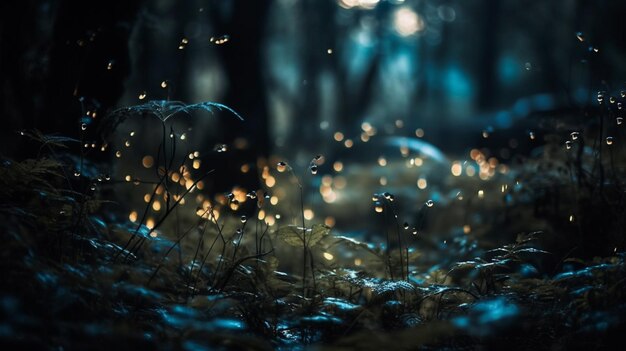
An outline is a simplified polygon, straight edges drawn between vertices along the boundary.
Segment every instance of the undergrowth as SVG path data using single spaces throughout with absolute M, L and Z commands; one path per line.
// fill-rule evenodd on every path
M 511 195 L 519 208 L 530 208 L 553 223 L 561 223 L 565 213 L 576 217 L 563 227 L 551 226 L 551 235 L 530 229 L 518 234 L 514 241 L 490 248 L 487 240 L 472 251 L 444 250 L 449 261 L 432 262 L 421 249 L 405 239 L 407 231 L 420 231 L 424 215 L 421 211 L 416 229 L 399 222 L 392 193 L 376 194 L 373 199 L 393 231 L 387 232 L 382 243 L 364 242 L 342 235 L 324 224 L 305 224 L 303 187 L 297 177 L 300 216 L 293 219 L 294 225 L 271 227 L 257 216 L 270 199 L 269 192 L 250 191 L 243 195 L 252 209 L 249 217 L 236 211 L 245 204 L 233 192 L 218 198 L 203 198 L 195 211 L 181 211 L 182 205 L 196 195 L 200 184 L 210 178 L 213 170 L 193 166 L 196 156 L 181 143 L 183 135 L 167 124 L 173 116 L 197 110 L 225 110 L 240 118 L 235 112 L 220 104 L 187 105 L 169 102 L 153 102 L 112 112 L 100 132 L 105 139 L 128 118 L 156 116 L 161 126 L 156 158 L 144 177 L 102 173 L 83 150 L 75 157 L 71 145 L 91 147 L 82 140 L 47 135 L 34 131 L 22 134 L 41 146 L 39 154 L 24 160 L 3 159 L 0 169 L 0 220 L 3 224 L 1 258 L 0 343 L 8 349 L 179 349 L 188 350 L 243 349 L 256 350 L 309 348 L 322 350 L 441 349 L 528 349 L 607 348 L 620 338 L 626 312 L 624 288 L 626 265 L 622 251 L 623 243 L 621 164 L 614 153 L 598 146 L 606 142 L 604 133 L 591 130 L 577 136 L 573 153 L 530 160 L 516 171 L 527 187 Z M 585 216 L 588 206 L 615 209 L 607 214 L 613 222 L 602 229 L 611 239 L 601 245 L 606 254 L 580 258 L 575 254 L 593 235 L 593 219 Z M 146 195 L 143 209 L 130 221 L 120 205 L 104 195 L 122 187 L 140 187 Z M 544 249 L 543 245 L 577 232 L 573 245 L 567 245 L 565 254 Z M 323 259 L 333 251 L 347 257 L 363 257 L 361 265 Z M 552 177 L 532 177 L 533 170 L 546 168 Z M 320 155 L 311 161 L 308 172 L 316 174 Z M 587 153 L 582 141 L 599 139 Z M 147 223 L 158 202 L 160 210 L 152 223 Z M 210 152 L 226 153 L 228 146 L 219 145 Z

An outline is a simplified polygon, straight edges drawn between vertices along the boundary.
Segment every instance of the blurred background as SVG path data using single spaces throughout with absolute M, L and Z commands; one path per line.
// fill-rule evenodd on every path
M 540 116 L 583 112 L 601 90 L 619 90 L 623 85 L 626 30 L 623 19 L 626 4 L 619 1 L 585 0 L 521 1 L 387 0 L 226 0 L 91 1 L 44 0 L 1 3 L 0 49 L 2 154 L 21 158 L 33 153 L 18 137 L 17 130 L 37 128 L 45 132 L 78 137 L 86 120 L 90 126 L 82 138 L 92 145 L 106 144 L 97 133 L 101 118 L 114 108 L 142 104 L 151 100 L 223 103 L 238 112 L 246 122 L 221 112 L 180 123 L 190 134 L 188 150 L 200 150 L 204 164 L 217 170 L 204 187 L 209 194 L 263 190 L 273 193 L 267 200 L 278 207 L 267 217 L 272 224 L 280 219 L 298 217 L 299 210 L 293 175 L 275 171 L 276 162 L 286 162 L 305 188 L 307 220 L 368 231 L 369 221 L 354 221 L 356 213 L 373 213 L 372 193 L 390 192 L 398 197 L 398 211 L 412 228 L 422 220 L 420 212 L 427 200 L 433 200 L 436 208 L 469 195 L 488 198 L 486 181 L 502 176 L 501 183 L 489 183 L 496 193 L 517 183 L 507 172 L 518 156 L 529 154 L 545 134 Z M 153 151 L 159 137 L 137 120 L 122 128 L 118 143 L 131 131 L 138 131 L 133 147 L 139 158 L 126 162 L 117 177 L 142 169 L 140 158 Z M 114 148 L 91 155 L 94 160 L 105 163 L 116 159 Z M 456 227 L 468 233 L 473 219 L 459 211 Z M 450 224 L 450 214 L 442 212 L 429 221 Z M 215 145 L 228 145 L 229 153 L 214 154 Z M 318 171 L 308 169 L 316 154 Z M 459 177 L 470 180 L 472 185 L 459 185 Z

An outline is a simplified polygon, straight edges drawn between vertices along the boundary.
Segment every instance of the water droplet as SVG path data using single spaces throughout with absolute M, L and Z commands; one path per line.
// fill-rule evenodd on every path
M 256 191 L 251 191 L 247 193 L 246 196 L 247 197 L 251 199 L 255 199 L 257 198 L 257 194 Z
M 313 164 L 313 165 L 310 166 L 310 170 L 312 175 L 316 175 L 318 171 L 318 166 Z
M 604 92 L 600 91 L 598 91 L 597 95 L 597 99 L 598 103 L 602 104 L 602 103 L 604 100 Z
M 593 46 L 589 46 L 588 49 L 589 53 L 590 52 L 598 53 L 599 51 L 599 49 L 598 48 Z
M 135 131 L 131 131 L 129 134 L 131 138 L 132 137 L 135 135 Z
M 376 202 L 375 205 L 374 210 L 375 208 L 375 212 L 380 213 L 382 213 L 384 208 L 383 207 L 381 203 L 380 202 Z
M 585 39 L 584 34 L 581 32 L 577 32 L 576 34 L 576 38 L 581 42 L 583 42 Z
M 409 223 L 405 222 L 403 226 L 405 230 L 408 230 L 409 228 Z
M 182 135 L 181 133 L 180 140 L 186 140 L 186 133 L 183 133 Z
M 384 192 L 383 195 L 384 198 L 388 200 L 390 200 L 391 196 L 392 196 L 391 193 L 387 192 Z
M 92 184 L 90 187 L 91 192 L 92 191 L 95 191 L 96 189 L 96 184 Z
M 143 100 L 147 97 L 147 93 L 144 91 L 140 93 L 138 97 L 140 99 L 138 100 Z
M 572 140 L 577 140 L 579 136 L 579 132 L 571 132 L 570 135 Z
M 535 136 L 534 132 L 530 131 L 529 133 L 529 137 L 531 140 L 535 140 Z
M 130 141 L 128 140 L 125 141 L 125 146 L 128 147 L 132 146 L 131 145 Z
M 117 158 L 121 158 L 122 154 L 122 152 L 118 150 L 119 151 L 116 151 L 115 155 Z
M 612 145 L 613 143 L 613 138 L 612 136 L 608 136 L 607 138 L 606 136 L 606 144 L 608 145 Z
M 565 142 L 566 149 L 569 150 L 572 148 L 572 142 L 568 140 L 568 141 Z
M 227 150 L 227 145 L 225 144 L 217 144 L 215 147 L 215 151 L 217 151 L 219 153 L 226 152 Z
M 75 170 L 74 172 L 74 176 L 77 177 L 79 177 L 81 174 L 79 170 Z
M 113 68 L 114 60 L 110 60 L 107 65 L 107 70 L 111 70 Z
M 623 105 L 622 102 L 618 102 L 617 105 L 618 110 L 622 110 Z
M 228 193 L 226 196 L 229 201 L 233 201 L 235 199 L 235 195 L 232 193 Z
M 623 117 L 617 117 L 616 120 L 617 125 L 621 125 L 623 122 Z
M 379 201 L 380 198 L 378 194 L 373 194 L 372 199 L 373 202 L 375 202 Z
M 527 71 L 530 71 L 532 68 L 532 64 L 530 62 L 526 62 L 524 66 Z
M 418 232 L 417 228 L 413 227 L 412 229 L 412 233 L 413 235 L 417 235 L 418 233 Z
M 425 205 L 428 207 L 433 207 L 434 203 L 434 201 L 429 199 L 429 201 L 428 199 L 425 203 Z
M 626 98 L 626 92 L 625 90 L 621 90 L 623 91 L 620 91 L 620 95 L 622 98 Z
M 83 123 L 81 125 L 81 130 L 84 131 L 87 129 L 87 124 Z
M 246 223 L 247 221 L 247 217 L 244 215 L 243 215 L 240 217 L 241 223 Z
M 333 50 L 329 48 L 328 50 L 327 48 L 327 54 L 329 54 L 329 55 L 333 53 Z
M 487 130 L 483 130 L 482 133 L 482 137 L 486 139 L 487 138 L 489 137 L 489 132 Z
M 106 181 L 110 181 L 111 177 L 109 174 L 105 174 L 105 179 Z
M 277 168 L 278 172 L 284 172 L 286 170 L 287 166 L 287 164 L 285 162 L 281 161 L 277 163 Z
M 616 98 L 612 96 L 609 97 L 609 101 L 611 104 L 615 104 L 616 100 Z
M 229 35 L 223 35 L 219 37 L 216 38 L 211 36 L 210 41 L 211 42 L 217 45 L 221 45 L 224 44 L 230 40 L 230 39 Z
M 165 81 L 162 81 L 160 85 L 162 89 L 163 88 L 167 88 L 168 84 L 167 80 L 163 80 Z

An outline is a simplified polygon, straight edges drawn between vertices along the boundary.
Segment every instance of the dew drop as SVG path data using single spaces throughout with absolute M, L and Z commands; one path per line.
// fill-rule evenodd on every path
M 318 171 L 318 166 L 313 164 L 313 165 L 310 166 L 310 171 L 312 175 L 316 175 Z
M 79 177 L 81 174 L 79 170 L 75 170 L 74 172 L 74 176 L 77 177 Z
M 626 98 L 626 92 L 625 90 L 621 90 L 623 91 L 620 91 L 620 95 L 622 98 Z
M 613 138 L 612 136 L 608 136 L 607 138 L 606 136 L 606 144 L 608 145 L 612 145 L 613 143 Z
M 381 203 L 380 202 L 376 202 L 378 203 L 375 203 L 375 208 L 374 206 L 375 212 L 380 213 L 384 212 L 383 211 L 383 207 Z
M 114 62 L 115 61 L 111 60 L 107 63 L 107 70 L 112 70 Z
M 565 142 L 566 149 L 569 150 L 572 148 L 572 142 L 568 140 L 568 141 Z
M 138 100 L 143 100 L 147 97 L 147 93 L 144 91 L 140 93 L 138 97 L 140 99 Z
M 226 196 L 229 201 L 233 201 L 235 199 L 235 195 L 232 193 L 228 193 Z
M 247 197 L 251 199 L 255 199 L 257 198 L 257 194 L 256 191 L 251 191 L 247 193 L 246 196 Z
M 129 134 L 131 138 L 132 137 L 135 135 L 135 131 L 131 131 Z
M 526 62 L 524 66 L 527 71 L 530 71 L 532 68 L 532 64 L 530 62 Z
M 219 153 L 226 152 L 227 150 L 227 145 L 225 144 L 217 144 L 214 150 L 218 152 Z
M 243 215 L 240 217 L 241 223 L 246 223 L 247 221 L 247 217 L 244 215 Z
M 128 140 L 125 141 L 125 146 L 128 147 L 132 146 L 131 145 L 130 141 Z
M 379 201 L 380 198 L 378 194 L 374 194 L 372 197 L 372 201 L 375 202 Z
M 428 199 L 425 203 L 425 205 L 428 207 L 433 207 L 434 203 L 434 201 L 429 199 L 429 201 Z
M 409 229 L 409 223 L 405 222 L 403 226 L 404 229 L 407 230 Z
M 604 100 L 604 92 L 600 91 L 598 91 L 597 96 L 597 100 L 599 104 L 603 104 L 602 103 Z
M 535 132 L 530 131 L 529 133 L 529 137 L 531 140 L 535 140 L 535 136 L 536 137 L 534 133 Z
M 163 81 L 162 81 L 160 85 L 162 89 L 163 88 L 167 88 L 168 84 L 169 83 L 165 80 Z
M 609 101 L 611 104 L 615 104 L 616 102 L 616 98 L 612 96 L 609 97 Z
M 96 189 L 96 185 L 94 184 L 93 184 L 90 186 L 90 190 L 93 191 L 97 190 Z
M 230 40 L 230 36 L 228 35 L 223 35 L 219 37 L 216 38 L 211 36 L 210 41 L 211 42 L 217 45 L 221 45 L 226 43 Z
M 122 154 L 122 152 L 118 150 L 119 151 L 116 151 L 115 155 L 117 158 L 121 158 Z
M 87 124 L 83 123 L 81 125 L 81 130 L 84 131 L 87 129 Z
M 418 234 L 418 230 L 414 227 L 412 229 L 412 233 L 413 235 L 417 235 Z
M 111 180 L 111 176 L 109 174 L 105 174 L 105 179 L 106 181 L 110 181 Z
M 581 42 L 583 42 L 585 39 L 584 34 L 581 32 L 577 32 L 576 34 L 576 38 Z
M 277 168 L 278 172 L 282 172 L 281 173 L 285 171 L 287 167 L 287 164 L 285 162 L 281 161 L 277 163 Z
M 623 117 L 617 117 L 616 120 L 617 125 L 621 125 L 623 122 Z
M 618 102 L 617 105 L 618 110 L 622 110 L 623 104 L 622 106 L 622 102 Z
M 570 135 L 572 140 L 577 140 L 579 136 L 579 132 L 571 132 Z

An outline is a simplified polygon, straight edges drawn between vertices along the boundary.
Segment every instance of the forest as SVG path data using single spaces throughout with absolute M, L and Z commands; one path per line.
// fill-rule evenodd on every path
M 27 0 L 0 2 L 0 277 L 0 348 L 7 350 L 363 350 L 619 350 L 626 324 L 626 127 L 623 122 L 626 99 L 626 2 L 607 0 L 183 0 L 131 0 L 125 1 Z

